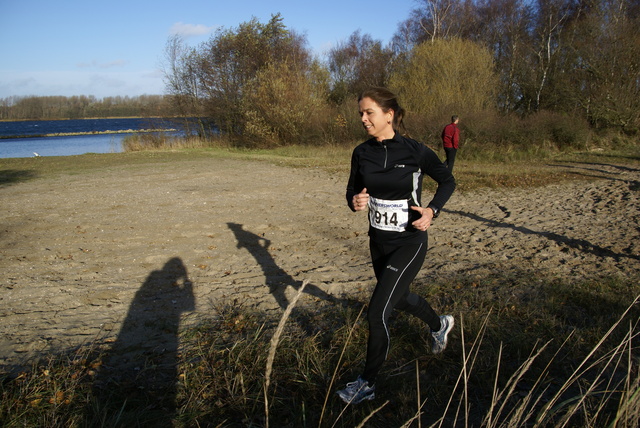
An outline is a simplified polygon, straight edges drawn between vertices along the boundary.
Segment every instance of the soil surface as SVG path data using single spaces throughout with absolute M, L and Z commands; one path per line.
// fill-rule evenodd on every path
M 177 331 L 203 315 L 211 315 L 224 303 L 248 304 L 278 314 L 285 308 L 304 280 L 310 280 L 301 304 L 312 305 L 346 297 L 366 301 L 374 281 L 368 258 L 366 214 L 350 212 L 343 197 L 347 178 L 316 169 L 298 169 L 240 160 L 203 159 L 194 161 L 103 169 L 92 173 L 34 180 L 0 187 L 2 210 L 0 217 L 0 364 L 7 372 L 27 363 L 31 359 L 98 340 L 119 344 L 138 341 L 145 347 L 175 347 Z M 420 276 L 484 275 L 534 272 L 570 280 L 611 276 L 637 276 L 640 269 L 640 166 L 619 166 L 607 164 L 573 164 L 574 171 L 592 179 L 530 189 L 456 192 L 430 230 L 430 250 Z

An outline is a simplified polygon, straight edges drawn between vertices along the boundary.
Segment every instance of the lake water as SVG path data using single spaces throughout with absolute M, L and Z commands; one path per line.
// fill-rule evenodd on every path
M 133 133 L 103 134 L 98 134 L 44 137 L 45 134 L 75 133 L 84 132 L 126 131 L 130 130 L 134 131 L 144 129 L 177 129 L 177 133 L 181 133 L 179 124 L 163 119 L 129 118 L 119 119 L 93 119 L 41 121 L 0 122 L 0 158 L 33 157 L 36 153 L 41 156 L 65 156 L 89 153 L 113 153 L 122 152 L 122 142 L 124 137 Z M 6 138 L 19 135 L 21 138 Z
M 40 156 L 63 156 L 78 155 L 88 153 L 115 153 L 122 152 L 122 142 L 124 137 L 131 134 L 98 134 L 91 135 L 60 137 L 46 137 L 30 138 L 8 139 L 0 139 L 0 158 L 16 158 Z

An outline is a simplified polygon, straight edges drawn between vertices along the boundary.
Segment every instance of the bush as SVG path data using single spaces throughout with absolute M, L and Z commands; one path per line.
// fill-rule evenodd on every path
M 526 127 L 531 131 L 536 131 L 531 134 L 536 135 L 538 140 L 547 141 L 553 144 L 558 150 L 573 149 L 584 149 L 588 140 L 589 132 L 589 126 L 586 121 L 575 117 L 570 117 L 564 114 L 547 111 L 541 111 L 529 117 L 524 122 L 530 124 Z
M 328 107 L 325 101 L 326 94 L 324 85 L 313 80 L 304 72 L 291 63 L 270 64 L 258 73 L 256 78 L 249 84 L 243 100 L 244 130 L 241 140 L 249 147 L 271 147 L 323 140 L 329 127 L 329 118 Z
M 586 121 L 551 112 L 544 111 L 524 118 L 514 115 L 502 116 L 492 111 L 485 111 L 460 118 L 461 138 L 461 147 L 468 150 L 472 144 L 475 150 L 493 151 L 500 152 L 517 152 L 521 157 L 533 154 L 539 155 L 544 152 L 554 152 L 581 149 L 585 149 L 589 143 L 590 133 L 589 127 Z M 475 155 L 463 149 L 460 154 L 465 157 Z
M 498 81 L 494 71 L 493 58 L 489 50 L 474 42 L 460 39 L 446 40 L 439 39 L 432 42 L 426 42 L 416 46 L 407 61 L 391 76 L 390 85 L 400 96 L 407 110 L 416 113 L 446 117 L 454 114 L 465 115 L 469 112 L 482 111 L 495 105 L 495 97 Z
M 152 133 L 148 134 L 140 133 L 124 136 L 122 144 L 124 152 L 150 150 L 156 150 L 170 146 L 169 138 L 163 133 Z

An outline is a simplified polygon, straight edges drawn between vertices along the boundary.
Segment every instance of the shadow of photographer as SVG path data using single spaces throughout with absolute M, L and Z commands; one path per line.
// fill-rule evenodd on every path
M 134 297 L 116 340 L 103 357 L 102 362 L 93 384 L 93 399 L 86 418 L 87 426 L 136 426 L 136 415 L 144 414 L 144 420 L 148 422 L 153 420 L 156 427 L 170 426 L 175 412 L 178 372 L 179 331 L 181 315 L 185 312 L 194 310 L 195 304 L 192 284 L 182 260 L 176 257 L 167 261 L 162 269 L 151 272 Z

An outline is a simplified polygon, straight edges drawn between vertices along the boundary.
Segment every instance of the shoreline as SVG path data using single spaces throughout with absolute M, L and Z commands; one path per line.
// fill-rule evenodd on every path
M 93 117 L 71 118 L 49 118 L 27 119 L 0 119 L 0 123 L 7 122 L 18 122 L 41 121 L 55 121 L 78 120 L 91 120 L 114 119 L 156 119 L 160 118 L 165 119 L 180 119 L 184 117 L 178 116 L 109 116 L 107 117 Z
M 0 136 L 0 139 L 21 139 L 36 138 L 57 137 L 74 136 L 91 135 L 114 134 L 132 134 L 141 133 L 164 132 L 173 132 L 178 131 L 174 128 L 169 128 L 165 129 L 142 129 L 136 130 L 132 129 L 124 130 L 115 130 L 97 131 L 81 132 L 55 133 L 27 135 Z

